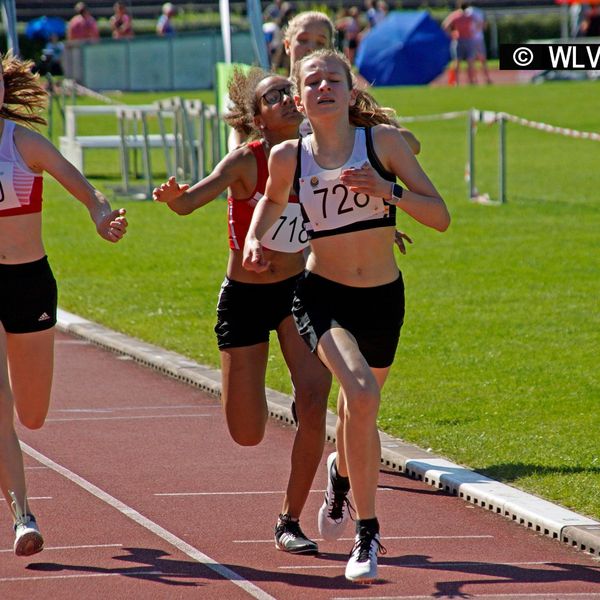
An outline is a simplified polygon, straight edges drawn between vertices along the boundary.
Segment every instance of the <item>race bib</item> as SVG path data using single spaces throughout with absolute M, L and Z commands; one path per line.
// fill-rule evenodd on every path
M 0 162 L 0 211 L 12 209 L 20 208 L 21 204 L 13 187 L 13 163 L 9 162 Z
M 299 178 L 300 192 L 300 201 L 309 220 L 307 227 L 314 231 L 319 231 L 337 229 L 361 221 L 384 218 L 389 215 L 389 207 L 382 198 L 354 192 L 340 182 L 341 168 L 319 172 L 315 175 Z M 362 164 L 358 164 L 343 168 L 361 168 Z
M 289 253 L 299 252 L 308 246 L 308 235 L 304 227 L 303 217 L 301 213 L 300 203 L 294 202 L 289 202 L 285 210 L 278 220 L 265 234 L 261 240 L 262 245 L 271 250 Z

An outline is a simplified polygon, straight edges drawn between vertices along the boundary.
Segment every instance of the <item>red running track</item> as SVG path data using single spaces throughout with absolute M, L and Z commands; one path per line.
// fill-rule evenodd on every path
M 400 474 L 381 472 L 378 500 L 383 540 L 389 554 L 380 558 L 380 583 L 365 587 L 345 581 L 343 572 L 353 533 L 334 543 L 320 542 L 321 554 L 315 557 L 289 555 L 276 550 L 271 536 L 286 482 L 293 430 L 278 422 L 271 422 L 264 442 L 256 448 L 239 448 L 228 437 L 218 401 L 190 387 L 88 343 L 61 333 L 57 335 L 56 375 L 51 410 L 45 427 L 38 431 L 18 430 L 24 446 L 31 504 L 47 541 L 45 551 L 27 559 L 14 557 L 8 514 L 4 512 L 0 536 L 0 599 L 13 600 L 34 598 L 139 599 L 207 598 L 318 599 L 375 598 L 414 600 L 426 598 L 484 598 L 488 600 L 600 600 L 600 563 L 593 558 Z M 325 486 L 325 470 L 320 469 L 301 522 L 306 533 L 318 539 L 316 516 Z

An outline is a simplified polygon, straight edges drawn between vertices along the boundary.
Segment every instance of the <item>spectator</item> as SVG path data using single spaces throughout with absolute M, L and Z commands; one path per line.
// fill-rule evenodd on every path
M 474 69 L 475 50 L 473 38 L 473 17 L 465 12 L 469 5 L 466 2 L 460 1 L 457 9 L 450 13 L 442 23 L 442 28 L 451 36 L 451 46 L 452 62 L 449 82 L 459 85 L 459 81 L 460 61 L 467 61 L 467 72 L 469 83 L 475 84 Z
M 41 59 L 36 63 L 35 70 L 41 75 L 45 75 L 49 74 L 55 76 L 63 76 L 62 57 L 64 50 L 64 44 L 56 34 L 52 34 L 42 51 Z
M 360 20 L 360 10 L 356 7 L 351 7 L 345 11 L 344 15 L 336 21 L 336 28 L 342 41 L 343 54 L 347 57 L 351 64 L 354 64 L 354 59 L 359 42 L 359 38 L 362 28 Z
M 480 9 L 473 6 L 468 6 L 465 10 L 466 14 L 472 17 L 473 37 L 475 60 L 479 62 L 487 84 L 492 84 L 487 65 L 487 55 L 484 31 L 487 27 L 487 22 L 483 11 Z
M 112 31 L 112 37 L 116 39 L 130 39 L 134 37 L 132 22 L 132 19 L 128 12 L 127 8 L 124 3 L 119 1 L 115 3 L 113 7 L 114 13 L 110 20 L 110 24 Z
M 277 22 L 282 14 L 282 6 L 283 0 L 275 0 L 267 5 L 263 12 L 263 18 L 264 22 Z
M 78 2 L 74 7 L 75 15 L 69 20 L 67 28 L 67 40 L 70 42 L 91 42 L 99 40 L 99 33 L 96 21 L 89 11 L 84 2 Z
M 171 36 L 175 34 L 175 29 L 172 22 L 172 19 L 176 12 L 174 5 L 170 2 L 165 2 L 162 6 L 162 13 L 158 20 L 156 27 L 157 36 Z
M 585 14 L 580 26 L 580 32 L 583 37 L 600 37 L 600 7 L 597 5 L 592 5 Z

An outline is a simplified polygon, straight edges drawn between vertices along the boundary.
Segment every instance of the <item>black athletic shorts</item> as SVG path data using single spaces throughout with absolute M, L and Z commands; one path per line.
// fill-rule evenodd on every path
M 315 352 L 320 338 L 325 332 L 334 327 L 346 328 L 356 339 L 360 350 L 370 367 L 385 368 L 392 364 L 398 343 L 405 312 L 404 286 L 401 273 L 398 279 L 388 284 L 374 287 L 362 288 L 343 285 L 307 271 L 302 279 L 298 282 L 293 307 L 293 315 L 299 332 L 311 350 Z
M 217 341 L 219 349 L 248 346 L 269 341 L 270 331 L 276 330 L 282 321 L 291 314 L 294 291 L 300 274 L 280 282 L 264 284 L 243 283 L 231 280 L 226 277 L 222 284 L 217 307 L 217 323 L 214 329 L 217 336 Z
M 46 330 L 51 328 L 56 324 L 57 302 L 57 285 L 46 256 L 36 261 L 19 264 L 0 264 L 0 321 L 7 333 L 28 333 Z

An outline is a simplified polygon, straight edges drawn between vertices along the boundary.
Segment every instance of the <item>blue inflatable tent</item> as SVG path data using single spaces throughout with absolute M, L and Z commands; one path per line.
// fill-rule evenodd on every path
M 359 46 L 356 58 L 356 64 L 361 75 L 370 83 L 376 86 L 407 85 L 427 84 L 442 73 L 450 60 L 450 38 L 426 11 L 407 12 L 393 11 L 364 37 Z

